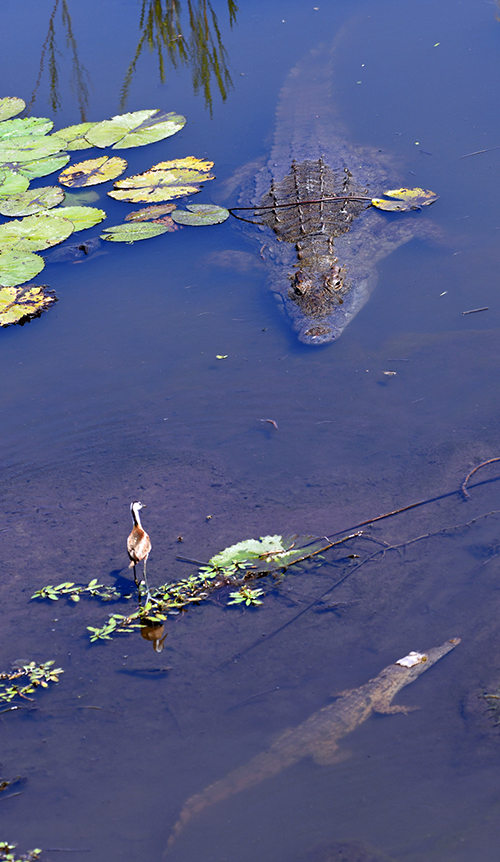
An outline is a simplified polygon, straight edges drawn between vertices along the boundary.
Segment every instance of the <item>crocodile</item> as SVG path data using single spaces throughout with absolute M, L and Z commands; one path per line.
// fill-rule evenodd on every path
M 376 677 L 358 688 L 336 694 L 337 700 L 318 711 L 297 727 L 287 730 L 265 751 L 187 800 L 174 827 L 167 846 L 168 851 L 180 833 L 191 819 L 206 808 L 279 773 L 308 755 L 316 762 L 321 765 L 329 765 L 344 759 L 347 754 L 338 748 L 339 741 L 358 727 L 374 712 L 383 713 L 407 713 L 416 708 L 390 703 L 395 695 L 404 687 L 414 681 L 425 671 L 460 643 L 460 638 L 453 638 L 425 653 L 413 652 L 382 670 Z
M 384 213 L 370 205 L 371 198 L 380 196 L 386 190 L 399 185 L 389 158 L 377 150 L 353 144 L 335 115 L 330 92 L 333 59 L 340 35 L 331 49 L 319 48 L 307 55 L 289 74 L 280 96 L 274 142 L 269 160 L 258 171 L 251 185 L 239 198 L 239 206 L 255 207 L 255 214 L 266 233 L 266 242 L 261 245 L 271 269 L 270 286 L 289 317 L 300 341 L 309 345 L 322 345 L 336 340 L 366 302 L 377 282 L 376 263 L 417 235 L 429 236 L 428 222 L 414 213 L 400 214 Z

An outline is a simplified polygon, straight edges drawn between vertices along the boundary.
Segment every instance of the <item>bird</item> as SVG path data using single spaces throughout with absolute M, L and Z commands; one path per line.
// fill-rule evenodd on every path
M 139 512 L 142 508 L 146 508 L 145 504 L 139 501 L 135 501 L 131 503 L 130 509 L 133 521 L 133 528 L 127 540 L 127 549 L 129 557 L 131 561 L 128 568 L 134 568 L 134 579 L 137 586 L 139 586 L 136 574 L 136 564 L 141 561 L 144 561 L 144 580 L 149 596 L 149 589 L 146 574 L 146 563 L 152 547 L 149 536 L 143 528 L 141 522 Z

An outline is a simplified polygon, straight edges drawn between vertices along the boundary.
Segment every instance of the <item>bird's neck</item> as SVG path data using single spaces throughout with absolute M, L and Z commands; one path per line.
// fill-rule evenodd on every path
M 132 515 L 134 526 L 137 526 L 142 529 L 142 526 L 139 513 L 138 510 L 137 511 L 135 507 L 133 508 L 132 509 Z

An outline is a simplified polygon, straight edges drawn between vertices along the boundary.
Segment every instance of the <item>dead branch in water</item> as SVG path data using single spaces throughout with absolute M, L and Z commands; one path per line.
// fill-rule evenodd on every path
M 491 463 L 500 461 L 500 457 L 496 457 L 485 461 L 478 465 L 472 470 L 468 473 L 463 482 L 460 489 L 464 499 L 469 499 L 470 495 L 466 489 L 467 483 L 474 473 L 486 465 Z

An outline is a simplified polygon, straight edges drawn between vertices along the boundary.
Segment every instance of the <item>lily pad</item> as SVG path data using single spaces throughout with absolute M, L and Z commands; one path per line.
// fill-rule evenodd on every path
M 18 216 L 31 215 L 46 209 L 49 209 L 58 205 L 64 198 L 64 191 L 58 187 L 43 187 L 16 194 L 11 196 L 8 200 L 0 201 L 0 214 L 7 216 Z
M 23 163 L 18 162 L 14 162 L 7 164 L 10 169 L 26 177 L 30 180 L 48 175 L 58 170 L 66 165 L 70 159 L 69 153 L 59 153 L 58 154 Z
M 187 157 L 176 160 L 160 162 L 147 171 L 119 181 L 114 184 L 114 190 L 107 193 L 114 199 L 134 202 L 153 201 L 163 201 L 191 194 L 197 193 L 200 189 L 199 183 L 216 178 L 209 172 L 214 163 L 192 157 Z
M 29 186 L 29 179 L 18 173 L 7 168 L 0 168 L 0 199 L 19 194 L 26 191 Z
M 14 287 L 24 283 L 37 275 L 41 272 L 45 265 L 44 259 L 40 255 L 16 250 L 0 251 L 0 285 L 7 287 Z
M 45 136 L 53 127 L 53 121 L 47 118 L 29 117 L 6 120 L 0 123 L 0 146 L 8 140 L 22 136 L 30 135 Z M 65 149 L 62 145 L 59 149 Z
M 45 249 L 64 241 L 74 230 L 74 225 L 70 220 L 48 212 L 44 212 L 21 219 L 9 222 L 0 226 L 0 247 L 1 251 L 10 250 L 32 252 Z M 0 279 L 0 284 L 5 283 Z M 29 274 L 28 278 L 33 276 Z
M 105 233 L 101 234 L 101 239 L 116 242 L 123 242 L 132 243 L 136 241 L 155 237 L 168 231 L 169 227 L 164 225 L 147 222 L 148 223 L 130 224 L 124 224 L 112 227 L 106 228 Z
M 211 205 L 187 205 L 187 210 L 176 209 L 172 214 L 172 219 L 176 222 L 180 224 L 197 226 L 198 225 L 211 225 L 224 222 L 229 216 L 228 210 L 222 207 Z
M 162 205 L 146 207 L 132 212 L 125 216 L 125 221 L 139 222 L 144 221 L 155 220 L 164 215 L 171 213 L 176 208 L 176 204 L 164 204 Z
M 100 194 L 94 190 L 71 193 L 66 191 L 64 200 L 60 205 L 64 207 L 79 206 L 84 206 L 92 203 L 100 199 Z
M 70 166 L 59 175 L 59 182 L 63 185 L 70 187 L 82 187 L 99 184 L 114 179 L 122 173 L 127 168 L 127 163 L 123 158 L 103 156 L 98 158 L 81 162 Z
M 4 327 L 14 324 L 22 324 L 40 315 L 54 304 L 57 300 L 56 294 L 45 285 L 28 284 L 22 287 L 0 287 L 0 326 Z
M 91 148 L 94 145 L 89 142 L 85 136 L 97 123 L 92 122 L 86 122 L 66 127 L 53 133 L 51 137 L 61 140 L 61 149 L 74 151 Z
M 307 536 L 299 537 L 295 535 L 284 537 L 280 535 L 262 537 L 258 540 L 253 539 L 245 540 L 227 548 L 210 559 L 209 565 L 214 567 L 223 568 L 236 564 L 242 567 L 249 568 L 257 572 L 272 572 L 309 558 L 330 548 L 334 544 L 327 539 Z
M 410 189 L 406 188 L 400 188 L 400 189 L 384 191 L 384 196 L 397 199 L 393 201 L 387 201 L 383 199 L 373 198 L 371 202 L 373 206 L 386 211 L 398 211 L 400 212 L 414 210 L 432 204 L 439 196 L 431 191 L 419 188 Z
M 161 140 L 178 132 L 186 124 L 186 118 L 173 112 L 165 113 L 155 109 L 122 114 L 96 124 L 86 135 L 88 141 L 93 145 L 102 148 L 112 145 L 114 149 L 140 146 Z
M 93 207 L 79 206 L 64 206 L 61 211 L 57 211 L 64 219 L 68 219 L 73 223 L 75 232 L 90 228 L 106 219 L 106 213 L 101 209 Z
M 15 97 L 5 97 L 0 99 L 0 121 L 2 121 L 15 116 L 26 108 L 26 103 L 21 98 Z
M 61 142 L 51 136 L 33 135 L 26 134 L 11 138 L 4 141 L 0 140 L 0 163 L 17 162 L 23 163 L 53 155 L 61 151 Z

